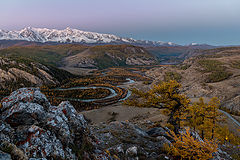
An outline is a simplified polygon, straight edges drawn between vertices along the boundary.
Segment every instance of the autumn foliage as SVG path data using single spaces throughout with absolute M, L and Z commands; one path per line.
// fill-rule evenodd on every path
M 169 82 L 163 82 L 157 85 L 153 86 L 153 88 L 146 92 L 138 90 L 139 89 L 133 89 L 132 92 L 136 95 L 142 98 L 142 100 L 140 101 L 136 99 L 132 100 L 129 100 L 125 102 L 128 105 L 142 107 L 155 107 L 161 109 L 166 109 L 166 113 L 167 113 L 169 117 L 168 122 L 173 128 L 174 132 L 177 133 L 180 128 L 180 124 L 182 115 L 189 104 L 190 100 L 183 94 L 180 93 L 179 89 L 181 86 L 178 82 L 174 80 L 170 80 Z
M 175 159 L 201 160 L 205 160 L 213 158 L 213 156 L 212 154 L 217 151 L 218 145 L 212 141 L 206 140 L 208 139 L 200 140 L 191 135 L 190 130 L 188 129 L 186 129 L 186 131 L 177 135 L 173 132 L 170 133 L 172 134 L 171 136 L 174 140 L 175 141 L 169 148 L 169 153 L 175 157 Z
M 185 124 L 186 125 L 190 127 L 195 131 L 199 131 L 202 138 L 206 138 L 211 139 L 215 138 L 216 130 L 218 126 L 218 122 L 224 121 L 223 120 L 219 112 L 219 108 L 220 102 L 216 97 L 213 97 L 210 101 L 209 103 L 205 103 L 202 97 L 201 99 L 200 97 L 199 102 L 196 102 L 190 105 L 186 108 L 186 112 L 184 113 L 185 121 L 184 120 Z

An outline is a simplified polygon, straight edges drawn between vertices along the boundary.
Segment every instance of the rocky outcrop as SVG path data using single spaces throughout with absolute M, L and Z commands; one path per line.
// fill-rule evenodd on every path
M 129 65 L 151 65 L 156 64 L 156 60 L 154 59 L 147 58 L 143 57 L 139 58 L 141 57 L 128 57 L 126 60 L 126 64 Z
M 15 60 L 13 60 L 9 58 L 4 58 L 0 57 L 0 89 L 5 89 L 12 85 L 13 89 L 15 89 L 13 84 L 16 84 L 16 87 L 23 86 L 29 86 L 30 83 L 31 85 L 32 86 L 40 86 L 44 84 L 58 84 L 59 82 L 53 75 L 49 68 L 39 63 L 27 62 Z
M 169 159 L 166 153 L 165 145 L 171 145 L 170 139 L 160 135 L 154 136 L 150 135 L 146 130 L 140 128 L 136 125 L 129 122 L 112 122 L 109 124 L 102 124 L 91 126 L 92 135 L 96 137 L 95 145 L 101 150 L 106 150 L 108 154 L 113 157 L 117 157 L 120 159 L 127 159 L 131 160 L 144 159 Z M 163 128 L 161 128 L 163 134 L 166 134 L 167 130 Z
M 6 157 L 10 154 L 16 157 L 34 158 L 61 159 L 77 159 L 77 156 L 73 149 L 76 148 L 82 148 L 82 144 L 85 143 L 83 138 L 88 132 L 86 122 L 83 115 L 78 114 L 72 105 L 68 102 L 63 102 L 57 106 L 51 106 L 46 97 L 37 88 L 23 88 L 14 92 L 9 96 L 1 100 L 1 105 L 0 110 L 1 114 L 0 118 L 1 122 L 0 129 L 0 150 L 2 150 L 1 155 Z M 4 155 L 2 152 L 7 152 Z

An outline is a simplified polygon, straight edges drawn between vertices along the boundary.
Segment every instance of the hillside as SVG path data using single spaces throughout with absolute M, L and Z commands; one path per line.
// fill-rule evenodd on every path
M 106 45 L 102 46 L 94 46 L 82 52 L 75 55 L 66 57 L 63 61 L 64 65 L 68 67 L 85 68 L 93 68 L 102 69 L 115 66 L 119 66 L 138 65 L 150 65 L 155 64 L 157 63 L 157 59 L 143 48 L 129 45 Z
M 29 58 L 33 60 L 47 65 L 51 65 L 56 67 L 60 67 L 64 69 L 70 70 L 68 69 L 77 70 L 80 68 L 93 68 L 102 69 L 115 66 L 140 65 L 149 65 L 158 63 L 153 55 L 148 52 L 143 48 L 130 45 L 111 45 L 93 46 L 89 46 L 74 44 L 64 44 L 60 45 L 44 45 L 38 46 L 40 45 L 28 46 L 21 46 L 11 47 L 0 50 L 0 56 L 13 57 L 22 57 Z
M 31 60 L 22 58 L 6 58 L 0 57 L 0 71 L 1 75 L 0 80 L 0 89 L 5 89 L 5 91 L 10 91 L 16 89 L 20 87 L 33 86 L 39 86 L 48 84 L 49 85 L 53 85 L 58 84 L 64 80 L 73 77 L 73 75 L 68 72 L 56 68 L 51 66 L 40 64 L 42 63 L 35 62 Z
M 66 44 L 62 45 L 48 45 L 38 46 L 40 45 L 22 46 L 11 47 L 4 49 L 0 50 L 0 56 L 13 57 L 23 57 L 31 59 L 35 61 L 49 65 L 52 65 L 56 67 L 60 65 L 60 62 L 62 59 L 64 57 L 76 54 L 88 48 L 87 46 L 70 44 Z
M 193 56 L 200 55 L 202 54 L 202 50 L 217 48 L 217 46 L 212 46 L 204 44 L 193 44 L 195 45 L 189 44 L 191 45 L 183 46 L 164 46 L 150 47 L 146 47 L 146 50 L 158 58 L 160 62 L 160 64 L 178 64 L 182 62 L 187 58 L 189 58 Z
M 23 46 L 38 45 L 44 45 L 43 43 L 33 42 L 28 41 L 16 40 L 0 40 L 0 49 L 4 49 L 10 47 Z
M 154 78 L 156 83 L 162 80 L 171 79 L 176 79 L 182 83 L 183 89 L 182 91 L 191 98 L 195 100 L 200 97 L 204 97 L 206 100 L 213 96 L 219 97 L 222 103 L 222 107 L 228 111 L 235 114 L 240 114 L 240 103 L 239 105 L 240 97 L 239 95 L 240 91 L 240 83 L 239 79 L 240 73 L 240 47 L 227 47 L 225 48 L 221 48 L 206 50 L 199 52 L 200 56 L 190 58 L 184 61 L 183 64 L 176 66 L 167 66 L 150 70 L 146 74 L 150 77 Z

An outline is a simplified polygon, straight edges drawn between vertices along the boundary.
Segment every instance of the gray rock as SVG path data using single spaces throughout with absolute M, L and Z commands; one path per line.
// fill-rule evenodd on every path
M 2 108 L 0 108 L 0 111 L 3 111 L 12 107 L 16 104 L 21 102 L 25 103 L 27 102 L 36 103 L 43 106 L 43 107 L 47 107 L 46 108 L 50 106 L 50 104 L 45 95 L 44 95 L 40 92 L 39 88 L 21 88 L 11 93 L 10 96 L 6 97 L 1 100 Z
M 96 141 L 94 145 L 100 149 L 100 150 L 104 150 L 106 149 L 110 151 L 110 153 L 115 154 L 121 159 L 152 159 L 156 158 L 155 154 L 159 155 L 162 154 L 164 144 L 167 143 L 171 143 L 166 139 L 168 138 L 163 137 L 158 139 L 155 137 L 151 137 L 146 134 L 145 130 L 144 130 L 140 128 L 136 125 L 128 122 L 112 122 L 109 124 L 103 124 L 95 125 L 91 127 L 92 135 L 96 137 Z M 106 133 L 111 133 L 111 138 L 106 137 Z
M 137 156 L 138 152 L 138 148 L 135 146 L 131 147 L 126 150 L 126 155 L 133 156 Z
M 40 105 L 35 103 L 25 102 L 27 103 L 19 102 L 11 107 L 11 109 L 8 109 L 2 113 L 1 118 L 1 119 L 6 121 L 10 125 L 15 127 L 23 124 L 27 125 L 31 125 L 37 122 L 41 122 L 46 119 L 45 118 L 46 113 L 43 107 L 43 106 Z
M 12 138 L 13 140 L 14 134 L 14 129 L 12 129 L 10 125 L 5 122 L 0 120 L 0 143 L 4 142 L 5 141 L 11 142 Z
M 33 88 L 21 88 L 13 93 L 9 96 L 1 100 L 2 107 L 0 117 L 0 142 L 7 142 L 5 146 L 0 146 L 4 148 L 12 148 L 11 156 L 20 157 L 25 157 L 25 154 L 28 158 L 37 159 L 77 159 L 77 157 L 71 148 L 74 146 L 76 148 L 82 148 L 83 143 L 90 144 L 91 138 L 83 138 L 88 136 L 88 130 L 87 123 L 82 114 L 78 114 L 74 107 L 68 102 L 63 102 L 58 106 L 51 106 L 45 95 L 42 94 L 39 89 Z M 88 152 L 83 154 L 89 157 Z
M 0 160 L 12 160 L 11 157 L 11 155 L 7 153 L 5 153 L 0 150 Z
M 166 136 L 167 138 L 168 135 L 165 129 L 161 128 L 162 127 L 158 127 L 156 128 L 152 128 L 147 131 L 147 134 L 150 136 L 155 137 L 162 136 Z
M 9 142 L 5 141 L 3 142 L 1 142 L 0 146 L 0 150 L 1 150 L 9 154 L 10 154 L 12 159 L 23 160 L 28 160 L 28 158 L 21 149 L 20 149 L 15 145 Z
M 163 149 L 165 149 L 165 145 L 169 145 L 170 147 L 171 143 L 166 137 L 162 136 L 158 136 L 157 139 L 160 143 L 158 144 L 160 144 L 159 149 L 165 150 Z
M 47 130 L 45 130 L 37 126 L 33 125 L 32 126 L 21 128 L 21 131 L 25 131 L 23 132 L 17 131 L 17 132 L 20 137 L 20 138 L 17 139 L 17 146 L 23 150 L 26 154 L 28 157 L 39 158 L 43 158 L 51 156 L 52 157 L 58 157 L 64 159 L 65 157 L 65 153 L 63 147 L 60 140 L 56 138 L 55 134 L 54 134 Z

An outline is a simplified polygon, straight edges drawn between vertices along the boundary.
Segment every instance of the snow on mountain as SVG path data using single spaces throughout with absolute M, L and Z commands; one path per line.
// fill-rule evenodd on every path
M 200 44 L 197 43 L 190 43 L 189 46 L 196 46 Z
M 176 44 L 169 42 L 153 41 L 137 40 L 130 38 L 125 38 L 119 37 L 115 35 L 109 34 L 102 34 L 94 32 L 89 32 L 83 31 L 76 29 L 67 28 L 62 30 L 53 29 L 41 28 L 36 28 L 28 27 L 18 31 L 11 31 L 1 30 L 0 28 L 0 40 L 21 40 L 37 42 L 50 42 L 71 43 L 91 43 L 89 44 L 100 43 L 107 44 L 107 43 L 128 44 L 146 45 L 159 46 L 176 46 Z

